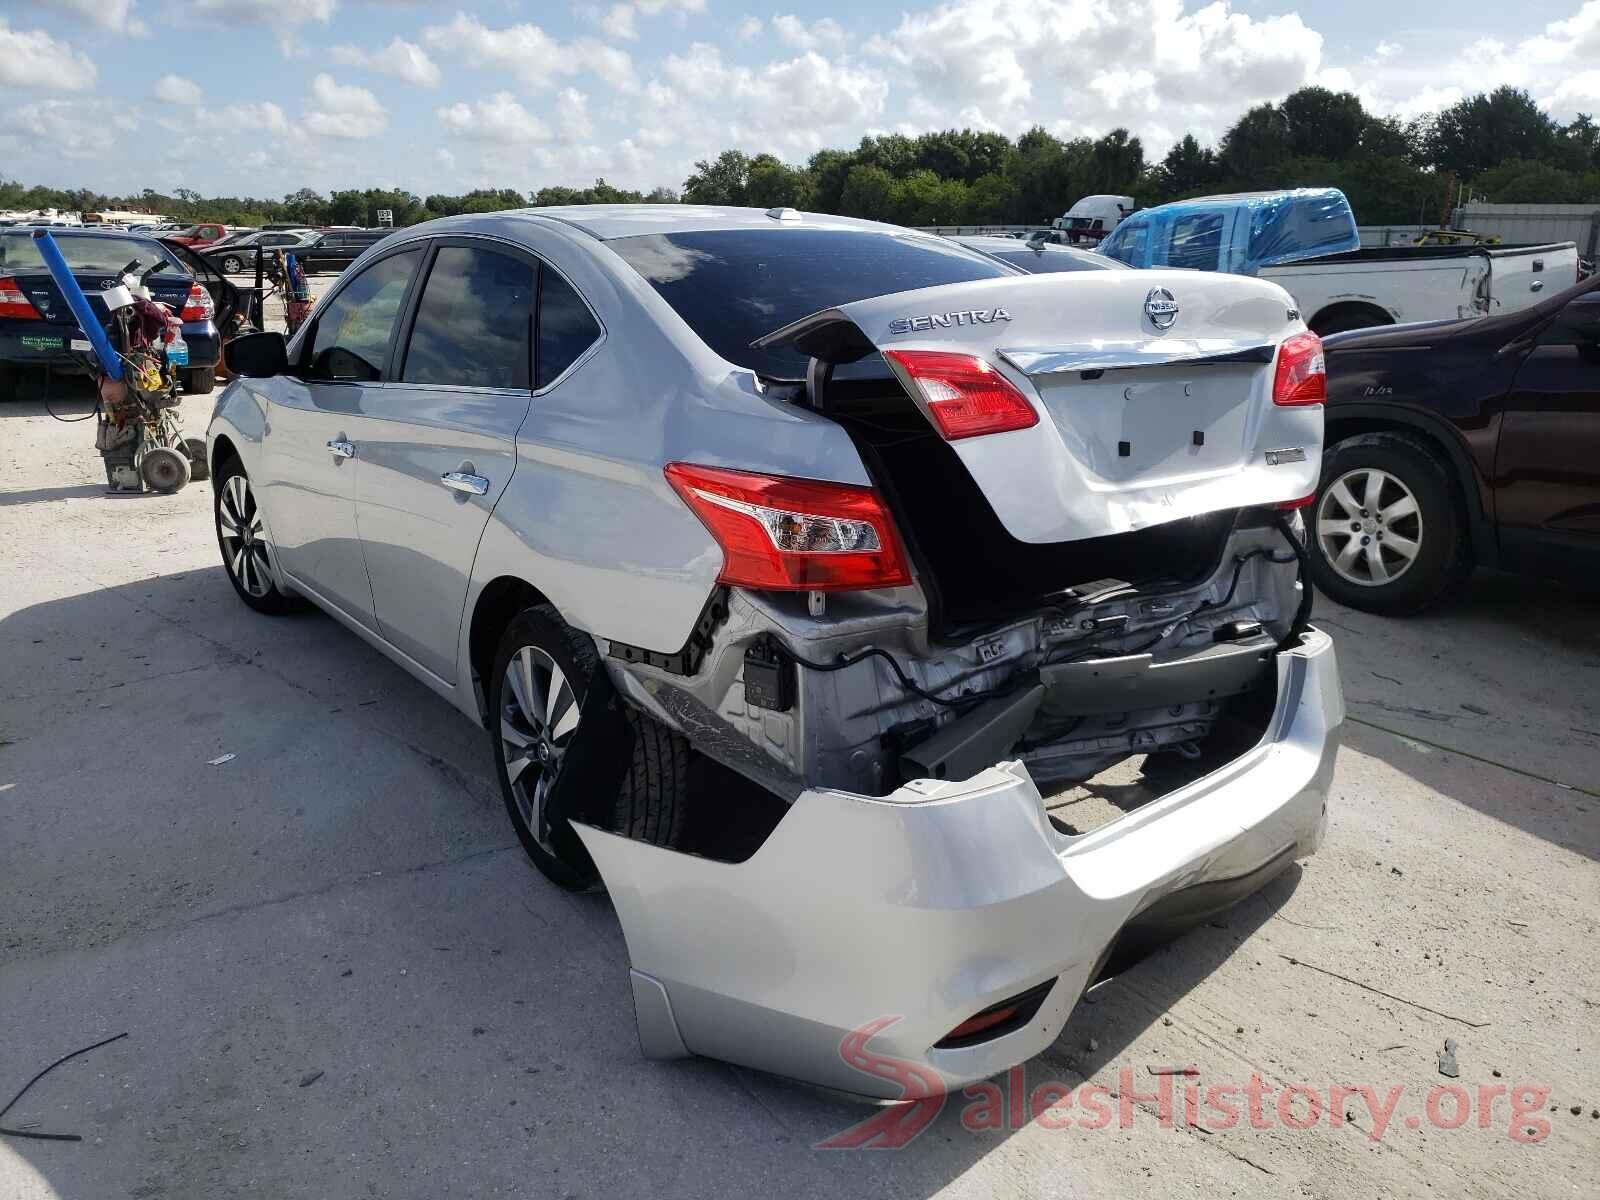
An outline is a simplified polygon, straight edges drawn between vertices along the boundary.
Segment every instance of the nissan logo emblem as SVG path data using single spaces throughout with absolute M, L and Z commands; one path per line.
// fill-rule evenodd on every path
M 1144 302 L 1144 312 L 1156 330 L 1162 332 L 1169 330 L 1175 323 L 1179 313 L 1179 306 L 1171 292 L 1164 288 L 1158 287 L 1149 291 Z

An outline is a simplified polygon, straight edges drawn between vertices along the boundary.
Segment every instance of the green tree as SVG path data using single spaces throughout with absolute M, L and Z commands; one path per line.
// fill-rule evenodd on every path
M 1152 173 L 1153 184 L 1162 200 L 1181 198 L 1203 194 L 1217 185 L 1221 176 L 1220 165 L 1214 152 L 1208 148 L 1202 147 L 1191 133 L 1186 135 L 1170 149 L 1160 165 Z
M 1353 94 L 1314 86 L 1302 88 L 1288 95 L 1279 105 L 1279 110 L 1287 123 L 1292 156 L 1302 158 L 1344 159 L 1352 156 L 1358 148 L 1369 121 L 1359 98 Z
M 721 205 L 745 205 L 746 199 L 751 161 L 742 151 L 730 149 L 722 152 L 714 161 L 699 160 L 695 164 L 695 171 L 684 181 L 683 196 L 685 203 Z
M 883 167 L 868 165 L 856 165 L 850 169 L 842 192 L 839 211 L 845 215 L 881 220 L 893 219 L 898 203 L 898 183 Z
M 813 190 L 810 175 L 806 169 L 785 164 L 772 155 L 763 153 L 750 160 L 746 190 L 745 203 L 753 207 L 765 209 L 775 207 L 809 208 Z
M 1559 126 L 1522 90 L 1503 85 L 1490 93 L 1469 97 L 1440 112 L 1427 131 L 1425 153 L 1429 162 L 1438 167 L 1455 171 L 1468 180 L 1514 156 L 1543 161 L 1555 157 Z
M 1217 152 L 1229 177 L 1244 180 L 1258 178 L 1266 171 L 1293 157 L 1293 139 L 1286 115 L 1273 104 L 1262 104 L 1247 110 L 1223 137 Z

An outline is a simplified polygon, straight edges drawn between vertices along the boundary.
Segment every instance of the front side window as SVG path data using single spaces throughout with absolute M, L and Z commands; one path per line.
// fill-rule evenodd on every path
M 624 237 L 604 243 L 646 279 L 708 346 L 726 360 L 772 378 L 804 379 L 809 359 L 792 348 L 758 351 L 750 347 L 753 340 L 814 312 L 869 297 L 932 286 L 1014 275 L 1003 264 L 941 237 L 874 230 L 801 228 L 724 230 Z
M 542 271 L 541 292 L 538 317 L 537 388 L 544 388 L 561 376 L 600 335 L 600 327 L 582 299 L 565 279 L 547 267 Z
M 386 257 L 366 268 L 341 290 L 318 317 L 309 368 L 311 378 L 334 381 L 368 382 L 382 380 L 389 342 L 410 280 L 422 257 L 421 247 Z
M 413 327 L 401 377 L 406 382 L 492 388 L 525 388 L 529 387 L 530 340 L 534 311 L 536 270 L 526 262 L 492 251 L 468 247 L 444 246 L 438 252 L 424 288 Z
M 1137 268 L 1142 265 L 1145 256 L 1148 236 L 1148 225 L 1142 220 L 1122 222 L 1112 234 L 1099 246 L 1099 253 Z
M 1205 214 L 1178 218 L 1173 224 L 1167 252 L 1167 265 L 1172 267 L 1216 271 L 1220 262 L 1222 217 L 1215 214 Z

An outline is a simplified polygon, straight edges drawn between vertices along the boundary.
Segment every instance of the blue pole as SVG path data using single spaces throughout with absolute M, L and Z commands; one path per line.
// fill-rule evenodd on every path
M 46 229 L 37 229 L 33 233 L 39 252 L 52 278 L 63 295 L 81 330 L 90 341 L 103 372 L 112 379 L 120 381 L 123 377 L 123 362 L 113 347 L 53 238 Z

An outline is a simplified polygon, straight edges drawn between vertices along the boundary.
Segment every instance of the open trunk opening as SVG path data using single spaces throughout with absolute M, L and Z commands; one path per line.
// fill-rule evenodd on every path
M 849 432 L 878 488 L 883 492 L 919 568 L 930 611 L 930 635 L 939 640 L 958 640 L 966 630 L 1040 610 L 1060 601 L 1066 588 L 1112 578 L 1144 589 L 1183 586 L 1213 572 L 1235 522 L 1236 510 L 1227 509 L 1108 536 L 1047 543 L 1022 542 L 1008 532 L 968 469 L 891 375 L 875 378 L 827 378 L 815 387 L 814 403 Z

